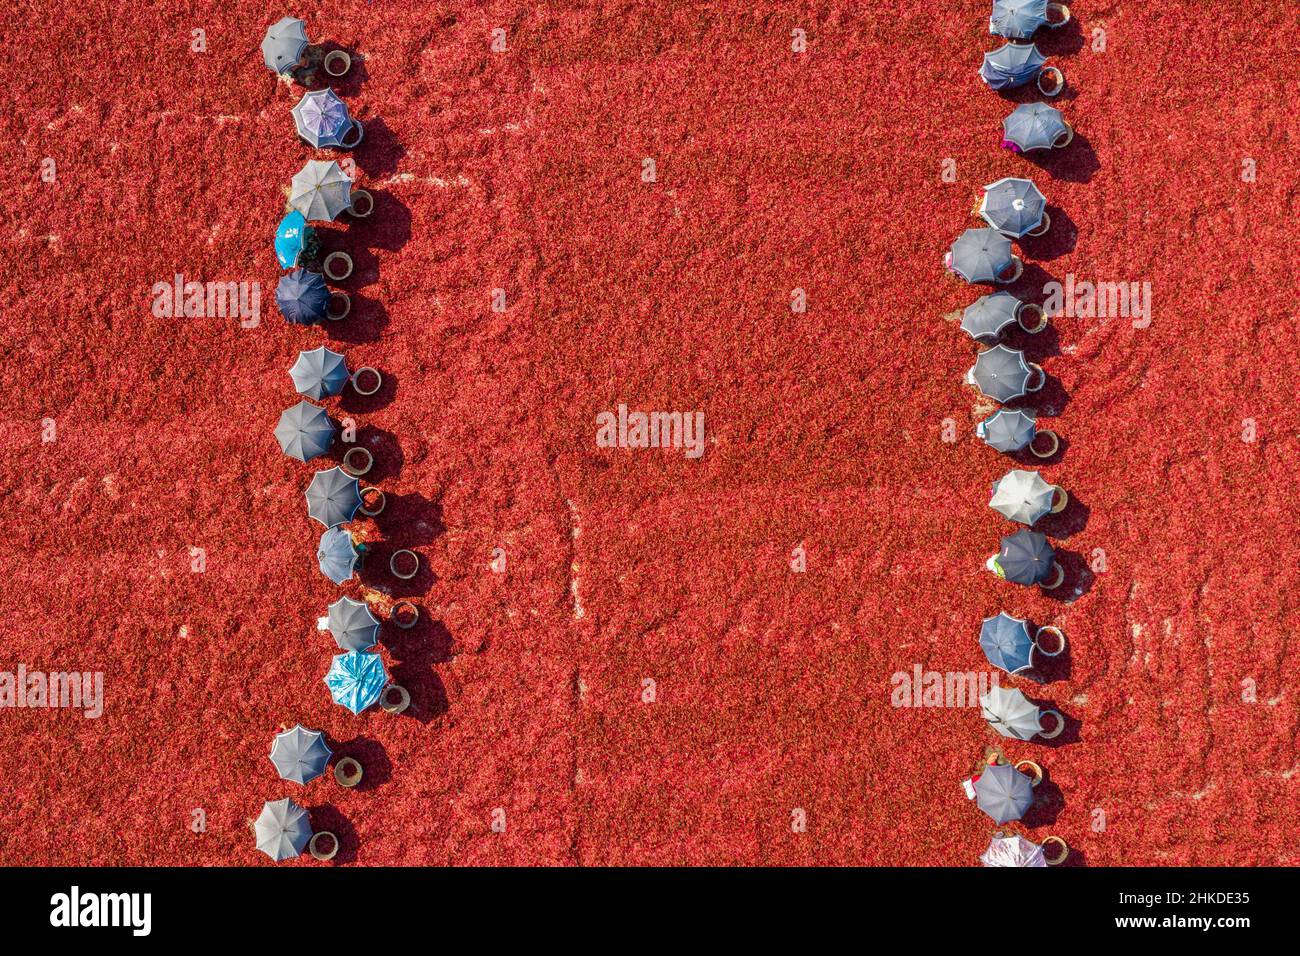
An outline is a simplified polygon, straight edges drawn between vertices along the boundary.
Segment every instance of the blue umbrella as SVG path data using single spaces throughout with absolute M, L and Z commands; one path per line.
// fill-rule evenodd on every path
M 299 393 L 316 400 L 339 394 L 350 379 L 344 356 L 322 346 L 310 351 L 301 351 L 289 373 Z
M 1022 409 L 1011 410 L 1003 409 L 976 425 L 976 435 L 996 450 L 1006 453 L 1012 453 L 1020 450 L 1027 446 L 1034 440 L 1036 433 L 1036 419 Z
M 1021 819 L 1034 802 L 1031 779 L 1011 765 L 1000 764 L 987 767 L 975 782 L 974 787 L 978 806 L 999 824 L 1003 824 Z
M 294 210 L 287 213 L 276 228 L 274 243 L 277 259 L 281 268 L 291 269 L 298 265 L 307 239 L 308 230 L 307 221 L 301 212 Z
M 280 277 L 276 292 L 276 302 L 286 320 L 292 324 L 305 325 L 316 324 L 326 317 L 330 301 L 329 290 L 321 274 L 301 269 L 297 269 Z
M 995 560 L 998 575 L 1014 583 L 1025 585 L 1046 584 L 1053 576 L 1055 564 L 1055 553 L 1045 534 L 1025 529 L 1001 538 L 1001 549 Z
M 1037 30 L 1048 23 L 1047 12 L 1048 0 L 994 0 L 989 27 L 990 33 L 1009 39 L 1030 39 Z
M 334 657 L 324 680 L 330 690 L 333 700 L 356 715 L 378 702 L 388 681 L 388 676 L 379 654 L 351 651 Z
M 324 409 L 302 400 L 298 405 L 284 411 L 275 430 L 275 435 L 284 453 L 293 458 L 305 462 L 328 451 L 336 435 L 336 429 Z
M 275 736 L 271 750 L 270 758 L 281 778 L 304 785 L 323 774 L 332 752 L 325 742 L 323 733 L 298 725 Z
M 988 618 L 983 621 L 980 633 L 979 643 L 990 663 L 1013 675 L 1031 667 L 1033 643 L 1025 620 L 1015 618 L 1001 611 L 997 616 Z
M 996 90 L 1020 86 L 1032 81 L 1037 77 L 1047 60 L 1034 44 L 1014 44 L 1008 43 L 996 50 L 984 55 L 984 61 L 979 74 L 991 88 Z
M 325 531 L 319 542 L 317 558 L 320 569 L 334 584 L 341 585 L 352 578 L 359 556 L 349 532 L 344 528 L 337 526 Z
M 960 328 L 978 341 L 989 340 L 996 340 L 1002 329 L 1016 321 L 1018 311 L 1022 305 L 1021 301 L 1008 292 L 1000 291 L 995 293 L 982 296 L 964 310 Z

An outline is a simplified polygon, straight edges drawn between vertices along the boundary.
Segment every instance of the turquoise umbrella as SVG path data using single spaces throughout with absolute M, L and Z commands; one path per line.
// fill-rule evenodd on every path
M 291 269 L 298 265 L 307 239 L 308 230 L 307 221 L 303 214 L 295 209 L 286 214 L 277 226 L 274 243 L 277 260 L 282 269 Z
M 378 702 L 388 681 L 388 676 L 379 654 L 351 651 L 334 657 L 324 680 L 330 690 L 333 700 L 353 713 L 358 714 Z

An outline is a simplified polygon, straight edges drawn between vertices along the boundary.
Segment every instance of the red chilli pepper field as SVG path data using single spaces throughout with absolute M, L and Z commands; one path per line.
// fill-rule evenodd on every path
M 269 864 L 248 828 L 264 801 L 292 797 L 341 840 L 341 864 L 976 864 L 994 827 L 960 787 L 987 744 L 1046 769 L 1037 807 L 1016 832 L 1066 839 L 1074 865 L 1294 863 L 1300 792 L 1297 608 L 1300 511 L 1296 275 L 1298 134 L 1293 2 L 1244 0 L 1225 13 L 1192 1 L 1074 4 L 1075 22 L 1039 42 L 1069 82 L 1056 104 L 1078 133 L 1069 148 L 1027 158 L 999 148 L 1002 117 L 1037 93 L 993 93 L 976 76 L 989 36 L 987 2 L 822 5 L 406 2 L 128 4 L 21 2 L 1 22 L 4 224 L 0 593 L 0 672 L 102 672 L 103 714 L 0 704 L 0 864 Z M 957 318 L 982 291 L 946 275 L 940 262 L 988 182 L 1027 176 L 1049 197 L 1052 231 L 1017 245 L 1028 267 L 1011 292 L 1040 303 L 1051 281 L 1149 283 L 1151 320 L 1061 313 L 1044 334 L 1012 337 L 1050 376 L 1033 407 L 1064 443 L 1042 466 L 998 454 L 973 434 L 995 406 L 961 381 L 977 352 Z M 258 44 L 282 15 L 303 17 L 312 41 L 352 51 L 353 71 L 334 87 L 366 127 L 354 177 L 377 201 L 370 219 L 321 226 L 326 247 L 353 254 L 352 315 L 328 326 L 288 326 L 275 306 L 272 237 L 292 174 L 317 154 L 296 137 L 290 110 L 303 91 L 265 69 Z M 287 371 L 299 351 L 322 344 L 383 373 L 380 393 L 322 402 L 374 454 L 385 513 L 349 526 L 372 547 L 362 575 L 340 589 L 320 574 L 302 493 L 315 467 L 281 455 L 272 430 L 297 397 Z M 972 706 L 894 707 L 895 674 L 991 671 L 976 641 L 980 620 L 1001 610 L 1064 630 L 1070 652 L 1045 683 L 1002 677 L 1069 720 L 1051 744 L 998 739 Z M 339 708 L 321 680 L 337 647 L 317 622 L 340 593 L 369 601 L 380 617 L 404 598 L 422 610 L 410 631 L 384 624 L 379 653 L 414 702 L 403 715 Z M 987 506 L 990 484 L 1010 467 L 1038 467 L 1073 503 L 1043 523 L 1068 577 L 1055 593 L 998 581 L 983 564 L 1013 526 Z M 704 413 L 704 454 L 598 446 L 596 416 L 619 408 Z M 267 755 L 277 729 L 300 721 L 365 767 L 361 787 L 280 781 Z M 153 289 L 180 274 L 185 282 L 256 282 L 259 316 L 157 316 Z M 417 551 L 422 572 L 403 583 L 386 570 L 395 548 Z

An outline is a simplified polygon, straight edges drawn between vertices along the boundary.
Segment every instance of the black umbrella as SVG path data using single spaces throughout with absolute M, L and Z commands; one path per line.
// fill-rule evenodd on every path
M 1025 529 L 1001 538 L 1001 549 L 995 559 L 996 569 L 1000 576 L 1011 582 L 1024 585 L 1044 584 L 1053 577 L 1055 560 L 1054 550 L 1043 533 Z
M 286 320 L 293 324 L 310 325 L 321 321 L 326 317 L 329 305 L 330 294 L 323 277 L 317 273 L 298 268 L 280 277 L 276 292 L 276 301 Z

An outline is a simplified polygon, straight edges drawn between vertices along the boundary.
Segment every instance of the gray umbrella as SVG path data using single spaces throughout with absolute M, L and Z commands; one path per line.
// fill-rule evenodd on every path
M 1011 453 L 1021 450 L 1034 440 L 1036 433 L 1036 419 L 1023 410 L 1017 409 L 1013 410 L 1001 409 L 991 417 L 979 423 L 976 427 L 976 435 L 996 450 L 1006 453 Z
M 366 603 L 355 601 L 346 597 L 341 597 L 328 608 L 328 627 L 338 646 L 345 651 L 364 651 L 374 646 L 381 626 Z
M 997 339 L 1002 329 L 1016 321 L 1017 312 L 1021 305 L 1021 301 L 1006 291 L 999 292 L 982 296 L 964 310 L 960 326 L 965 332 L 978 341 Z
M 1058 109 L 1042 103 L 1029 103 L 1020 105 L 1003 120 L 1004 138 L 1017 146 L 1023 151 L 1052 148 L 1066 135 L 1074 135 Z
M 298 392 L 312 399 L 319 400 L 340 393 L 350 378 L 344 356 L 322 346 L 310 351 L 301 351 L 289 373 Z
M 1026 386 L 1032 374 L 1022 351 L 1008 348 L 1003 345 L 998 345 L 979 354 L 967 378 L 986 396 L 1000 402 L 1006 402 L 1023 396 L 1027 393 Z
M 303 21 L 292 17 L 284 17 L 268 29 L 261 46 L 266 66 L 274 72 L 281 74 L 287 73 L 297 65 L 304 49 L 308 46 L 309 42 Z
M 1037 77 L 1047 60 L 1034 44 L 1016 44 L 1008 43 L 998 49 L 984 55 L 984 61 L 979 74 L 991 88 L 996 90 L 1016 87 L 1032 81 Z
M 336 429 L 324 409 L 303 400 L 296 405 L 282 412 L 274 434 L 285 454 L 300 461 L 305 462 L 328 451 L 336 434 Z
M 288 798 L 266 803 L 254 825 L 257 847 L 277 862 L 292 858 L 302 853 L 313 835 L 306 811 L 292 800 Z
M 990 33 L 1009 39 L 1030 39 L 1039 28 L 1047 25 L 1047 0 L 994 0 L 990 21 Z
M 1045 582 L 1052 577 L 1055 560 L 1054 550 L 1043 533 L 1025 529 L 1000 538 L 1001 547 L 995 561 L 1002 577 L 1010 582 L 1028 586 Z
M 308 505 L 308 515 L 329 529 L 351 520 L 362 503 L 358 480 L 344 471 L 341 467 L 336 466 L 327 470 L 318 471 L 313 477 L 305 493 Z
M 1033 182 L 1020 178 L 1005 178 L 984 187 L 984 196 L 980 206 L 980 216 L 999 232 L 1019 239 L 1042 226 L 1046 208 L 1046 199 Z
M 341 585 L 350 580 L 355 572 L 357 563 L 360 557 L 349 532 L 341 526 L 326 529 L 319 542 L 317 556 L 319 568 L 333 583 Z
M 1009 519 L 1029 526 L 1051 512 L 1056 498 L 1056 488 L 1043 479 L 1036 470 L 1012 469 L 994 483 L 989 506 Z
M 1021 819 L 1033 803 L 1033 790 L 1030 778 L 1009 764 L 999 764 L 986 768 L 975 782 L 974 786 L 978 806 L 999 824 L 1003 824 Z
M 305 784 L 322 775 L 332 754 L 324 739 L 323 732 L 308 729 L 299 724 L 275 736 L 270 754 L 270 759 L 282 779 L 301 784 Z
M 1012 245 L 1009 238 L 990 228 L 966 229 L 953 243 L 950 249 L 950 268 L 968 282 L 974 283 L 993 282 L 1013 265 Z
M 331 221 L 350 207 L 352 181 L 335 161 L 313 161 L 306 162 L 303 169 L 292 178 L 289 204 L 309 221 Z

